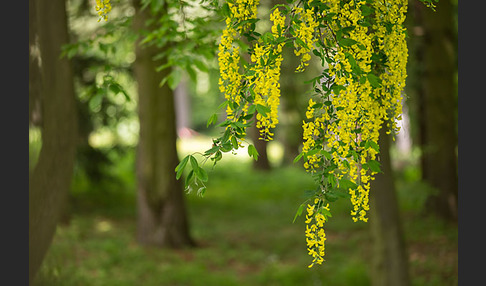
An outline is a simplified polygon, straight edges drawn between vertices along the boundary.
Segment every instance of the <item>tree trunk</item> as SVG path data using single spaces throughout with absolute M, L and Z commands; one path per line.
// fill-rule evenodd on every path
M 260 136 L 260 132 L 255 123 L 255 124 L 248 128 L 250 137 L 253 142 L 256 149 L 259 155 L 257 161 L 253 160 L 253 168 L 256 170 L 270 170 L 271 168 L 270 161 L 269 163 L 268 155 L 267 151 L 268 141 L 262 140 L 259 139 Z
M 455 77 L 456 67 L 456 44 L 454 28 L 453 11 L 452 2 L 447 0 L 438 2 L 435 12 L 420 3 L 415 3 L 415 9 L 417 24 L 422 26 L 423 36 L 421 46 L 421 53 L 423 70 L 420 76 L 421 83 L 419 95 L 421 99 L 419 117 L 421 132 L 420 142 L 422 149 L 422 178 L 439 192 L 430 196 L 426 203 L 426 210 L 450 221 L 457 221 L 458 188 L 457 159 L 456 151 L 457 143 L 456 117 L 455 112 L 457 110 Z
M 144 47 L 140 43 L 141 37 L 136 45 L 136 60 L 134 64 L 134 71 L 138 86 L 138 93 L 139 99 L 138 106 L 140 133 L 137 151 L 137 180 L 138 187 L 137 206 L 138 210 L 137 233 L 137 239 L 140 244 L 163 247 L 179 247 L 195 245 L 189 233 L 182 186 L 180 181 L 176 180 L 174 170 L 179 161 L 176 146 L 177 135 L 176 130 L 176 119 L 173 93 L 166 84 L 160 89 L 159 85 L 162 79 L 167 75 L 167 71 L 157 72 L 156 68 L 165 63 L 165 60 L 152 60 L 158 52 L 163 52 L 153 45 Z M 148 7 L 142 10 L 139 1 L 135 1 L 136 13 L 133 22 L 135 31 L 140 35 L 148 28 L 145 23 L 153 17 Z
M 41 97 L 40 99 L 41 91 L 41 84 L 40 79 L 41 75 L 40 66 L 40 53 L 38 40 L 37 23 L 35 4 L 34 0 L 29 0 L 29 125 L 37 126 L 41 126 Z
M 37 164 L 29 179 L 29 279 L 32 284 L 37 272 L 51 243 L 55 230 L 69 191 L 73 169 L 77 138 L 77 121 L 75 105 L 75 97 L 71 64 L 66 58 L 60 59 L 61 46 L 68 43 L 67 19 L 64 0 L 55 0 L 51 1 L 39 0 L 33 2 L 35 13 L 40 50 L 41 64 L 41 83 L 42 113 L 42 146 Z
M 280 135 L 279 139 L 283 146 L 284 151 L 282 163 L 285 166 L 292 165 L 295 158 L 300 152 L 300 148 L 302 144 L 303 132 L 302 123 L 305 118 L 305 113 L 307 105 L 306 100 L 302 100 L 310 86 L 301 83 L 310 77 L 302 77 L 302 73 L 296 73 L 295 68 L 300 64 L 300 57 L 295 56 L 293 47 L 283 47 L 284 59 L 288 68 L 281 71 L 281 86 L 282 94 L 281 102 L 280 131 Z M 314 71 L 313 69 L 310 73 L 308 72 L 304 74 L 312 74 Z M 284 3 L 282 1 L 278 1 L 279 4 Z M 309 66 L 307 70 L 313 68 Z
M 370 200 L 370 224 L 374 243 L 372 275 L 372 286 L 406 286 L 410 285 L 408 262 L 399 214 L 399 210 L 392 171 L 389 152 L 390 146 L 390 136 L 386 135 L 386 129 L 382 128 L 380 132 L 379 147 L 380 145 L 380 160 L 382 173 L 377 174 L 371 183 Z

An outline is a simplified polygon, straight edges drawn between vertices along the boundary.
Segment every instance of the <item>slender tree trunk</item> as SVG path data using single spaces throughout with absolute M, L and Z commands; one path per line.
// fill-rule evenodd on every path
M 152 60 L 157 53 L 162 51 L 153 46 L 141 46 L 139 37 L 136 47 L 136 60 L 134 64 L 135 77 L 138 84 L 138 94 L 139 98 L 138 107 L 140 130 L 139 142 L 137 150 L 137 183 L 138 189 L 137 206 L 138 210 L 137 233 L 137 241 L 143 245 L 147 245 L 163 247 L 179 247 L 195 245 L 190 236 L 182 186 L 180 181 L 176 180 L 174 170 L 179 161 L 176 146 L 177 135 L 176 130 L 176 118 L 173 93 L 166 84 L 159 88 L 160 81 L 167 75 L 167 71 L 157 72 L 156 68 L 163 64 L 165 60 Z M 139 1 L 134 1 L 136 10 L 134 21 L 134 29 L 141 36 L 141 31 L 149 28 L 144 24 L 153 17 L 149 9 L 142 10 Z
M 420 78 L 421 82 L 419 95 L 421 99 L 419 113 L 420 129 L 420 142 L 422 149 L 422 179 L 438 190 L 438 193 L 429 197 L 426 203 L 426 210 L 450 221 L 457 221 L 458 188 L 457 159 L 456 151 L 457 143 L 456 118 L 455 113 L 457 109 L 456 98 L 455 74 L 456 70 L 456 39 L 454 32 L 453 7 L 450 0 L 438 2 L 435 12 L 420 3 L 415 3 L 415 9 L 417 24 L 422 26 L 423 35 L 420 54 L 423 68 Z
M 259 155 L 258 160 L 254 161 L 253 159 L 253 168 L 256 170 L 270 170 L 271 166 L 268 157 L 267 149 L 268 145 L 268 141 L 262 140 L 259 139 L 260 135 L 259 129 L 258 129 L 255 124 L 248 129 L 249 130 L 249 134 Z
M 40 126 L 41 124 L 41 99 L 40 97 L 41 93 L 40 76 L 41 78 L 40 65 L 40 53 L 38 40 L 37 23 L 35 4 L 35 0 L 29 0 L 29 125 Z
M 296 156 L 300 153 L 300 148 L 302 144 L 303 129 L 302 128 L 302 122 L 305 118 L 306 103 L 303 104 L 302 98 L 309 86 L 302 84 L 302 81 L 308 79 L 302 77 L 300 73 L 295 73 L 295 68 L 300 64 L 300 58 L 294 55 L 293 48 L 285 47 L 283 48 L 284 60 L 289 68 L 281 70 L 281 88 L 282 92 L 281 103 L 281 110 L 282 116 L 279 118 L 281 130 L 280 142 L 282 142 L 284 151 L 282 165 L 291 165 Z M 282 0 L 276 4 L 281 4 Z
M 392 171 L 389 152 L 390 144 L 390 138 L 385 132 L 385 127 L 380 130 L 380 140 L 379 138 L 381 168 L 383 172 L 376 175 L 375 180 L 371 181 L 370 202 L 370 223 L 374 245 L 372 275 L 372 286 L 406 286 L 410 285 L 408 259 L 403 236 L 396 193 Z
M 29 179 L 29 279 L 32 284 L 37 272 L 51 243 L 55 230 L 69 191 L 73 169 L 77 138 L 77 121 L 75 105 L 75 97 L 71 64 L 67 59 L 60 59 L 61 45 L 68 43 L 67 19 L 64 0 L 56 0 L 50 1 L 39 0 L 32 2 L 35 12 L 41 59 L 41 82 L 42 112 L 42 147 L 37 164 Z

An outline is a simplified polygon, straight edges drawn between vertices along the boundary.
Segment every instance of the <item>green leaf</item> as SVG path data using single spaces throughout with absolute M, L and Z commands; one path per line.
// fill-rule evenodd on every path
M 247 120 L 251 119 L 254 115 L 254 113 L 249 113 L 241 117 L 241 119 L 246 120 Z
M 330 160 L 332 157 L 332 155 L 328 152 L 324 150 L 320 150 L 320 153 L 328 160 Z
M 304 190 L 303 195 L 304 199 L 309 199 L 315 196 L 316 194 L 316 190 Z
M 207 123 L 207 127 L 208 127 L 212 124 L 216 123 L 218 118 L 217 114 L 212 114 L 208 120 Z
M 381 171 L 380 165 L 381 165 L 378 161 L 374 160 L 371 160 L 367 162 L 367 165 L 372 172 L 380 173 Z
M 204 155 L 206 155 L 204 156 L 210 155 L 218 151 L 219 151 L 220 147 L 221 146 L 213 146 L 213 147 L 205 151 Z
M 227 106 L 229 103 L 229 101 L 227 100 L 223 102 L 216 108 L 219 109 L 220 109 Z
M 294 217 L 293 222 L 294 223 L 297 217 L 301 215 L 303 211 L 304 207 L 304 204 L 301 204 L 298 209 Z
M 340 191 L 334 191 L 336 192 L 332 193 L 338 197 L 343 198 L 350 198 L 350 195 L 348 191 L 344 192 Z
M 254 114 L 256 110 L 256 106 L 254 105 L 250 105 L 248 109 L 248 112 L 246 113 L 250 114 Z M 252 89 L 249 90 L 252 91 Z
M 307 49 L 308 49 L 308 46 L 302 41 L 303 40 L 299 38 L 295 38 L 295 42 L 299 45 L 297 46 L 303 47 Z
M 221 10 L 223 15 L 227 18 L 231 17 L 231 14 L 229 6 L 226 2 L 225 4 L 222 5 Z
M 367 74 L 368 81 L 369 81 L 372 87 L 377 88 L 381 86 L 381 79 L 372 73 L 368 73 L 370 74 Z
M 116 95 L 121 92 L 120 87 L 117 85 L 112 83 L 109 85 L 109 89 Z
M 193 157 L 190 155 L 189 155 L 185 157 L 181 161 L 176 167 L 175 169 L 176 175 L 176 179 L 179 179 L 181 177 L 182 173 L 188 162 L 189 156 Z
M 256 111 L 264 117 L 267 117 L 267 113 L 270 113 L 270 108 L 259 104 L 257 104 L 256 107 Z
M 248 152 L 249 156 L 253 157 L 257 162 L 259 154 L 254 145 L 250 144 L 248 147 Z
M 218 150 L 214 156 L 214 157 L 210 159 L 214 161 L 214 165 L 219 161 L 222 159 L 222 152 Z
M 190 182 L 190 181 L 193 177 L 194 176 L 194 172 L 195 171 L 191 170 L 185 180 L 185 187 L 189 186 Z
M 224 144 L 229 140 L 231 133 L 231 129 L 229 128 L 227 129 L 226 129 L 224 134 L 223 135 L 221 139 L 221 143 Z
M 196 158 L 191 155 L 189 155 L 190 162 L 193 169 L 193 171 L 194 169 L 196 173 L 197 171 L 195 170 L 199 168 L 199 167 L 198 163 L 196 159 Z
M 319 211 L 322 214 L 327 218 L 328 217 L 332 217 L 332 215 L 329 210 L 328 210 L 325 208 L 320 208 Z
M 374 11 L 374 9 L 366 5 L 362 5 L 360 8 L 361 11 L 363 16 L 365 17 L 371 15 Z
M 224 152 L 228 152 L 232 150 L 232 146 L 231 142 L 227 141 L 228 142 L 222 143 L 221 148 L 220 150 Z
M 357 188 L 357 184 L 350 181 L 350 180 L 342 178 L 342 179 L 339 180 L 339 185 L 340 189 L 345 190 L 343 191 L 348 191 L 349 189 L 353 189 Z
M 181 73 L 179 69 L 173 69 L 171 73 L 169 75 L 167 79 L 167 82 L 169 86 L 172 90 L 175 90 L 181 80 Z
M 339 44 L 342 46 L 348 47 L 353 45 L 357 43 L 357 41 L 349 38 L 342 38 L 340 39 L 339 40 Z
M 225 127 L 230 125 L 231 123 L 231 121 L 227 120 L 224 121 L 217 125 L 220 127 Z
M 196 177 L 200 179 L 201 181 L 206 182 L 208 181 L 208 176 L 206 170 L 203 168 L 198 166 L 195 170 L 195 173 Z
M 379 145 L 373 141 L 372 140 L 368 140 L 367 142 L 366 140 L 365 147 L 366 148 L 370 148 L 370 147 L 374 149 L 375 151 L 379 152 Z
M 234 149 L 238 149 L 238 145 L 237 138 L 234 136 L 232 136 L 231 139 L 231 143 Z
M 316 148 L 316 149 L 309 150 L 305 155 L 306 158 L 310 156 L 312 156 L 316 154 L 321 151 L 322 150 L 320 150 Z
M 294 160 L 293 161 L 294 164 L 298 162 L 303 156 L 305 154 L 301 153 L 297 156 L 296 156 Z

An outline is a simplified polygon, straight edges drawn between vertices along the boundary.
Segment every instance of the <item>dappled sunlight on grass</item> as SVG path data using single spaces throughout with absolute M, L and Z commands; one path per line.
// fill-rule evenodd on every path
M 181 158 L 188 154 L 199 153 L 201 154 L 201 156 L 197 156 L 198 160 L 202 159 L 202 154 L 204 152 L 212 147 L 212 137 L 207 136 L 202 134 L 198 134 L 190 137 L 184 138 L 179 138 L 177 142 L 177 146 L 179 154 Z M 224 153 L 223 157 L 223 161 L 227 161 L 250 162 L 252 161 L 248 154 L 248 144 L 247 142 L 252 143 L 251 139 L 246 139 L 247 143 L 246 141 L 240 149 L 231 152 Z M 280 142 L 274 141 L 270 141 L 268 145 L 267 151 L 269 160 L 272 166 L 278 166 L 282 160 L 283 154 L 283 148 Z

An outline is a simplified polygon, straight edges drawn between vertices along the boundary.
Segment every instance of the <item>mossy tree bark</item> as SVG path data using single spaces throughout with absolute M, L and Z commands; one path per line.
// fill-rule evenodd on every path
M 380 132 L 379 144 L 380 148 L 380 160 L 382 173 L 377 174 L 371 183 L 370 200 L 370 223 L 373 241 L 372 282 L 373 286 L 410 286 L 408 259 L 400 218 L 398 204 L 392 171 L 389 152 L 390 146 L 390 136 L 386 135 L 386 129 L 382 128 Z
M 138 87 L 138 109 L 140 128 L 136 167 L 137 183 L 137 207 L 138 211 L 137 230 L 137 241 L 142 245 L 174 248 L 195 245 L 190 235 L 182 185 L 180 180 L 176 180 L 174 170 L 179 162 L 176 145 L 177 138 L 174 99 L 174 92 L 166 85 L 159 87 L 161 80 L 167 75 L 168 69 L 157 73 L 156 68 L 165 63 L 166 59 L 154 60 L 154 55 L 164 51 L 154 45 L 148 46 L 140 44 L 142 31 L 151 28 L 146 26 L 147 21 L 156 17 L 149 9 L 141 9 L 140 1 L 134 1 L 136 12 L 133 21 L 135 31 L 140 36 L 136 45 L 136 59 L 134 65 L 134 72 Z
M 29 279 L 31 284 L 50 246 L 59 219 L 66 201 L 72 177 L 77 140 L 77 117 L 75 103 L 75 97 L 71 64 L 66 58 L 60 58 L 62 44 L 68 44 L 68 33 L 65 0 L 37 0 L 28 4 L 35 12 L 35 20 L 40 50 L 41 65 L 39 69 L 40 73 L 40 96 L 42 100 L 42 146 L 37 163 L 29 179 Z

